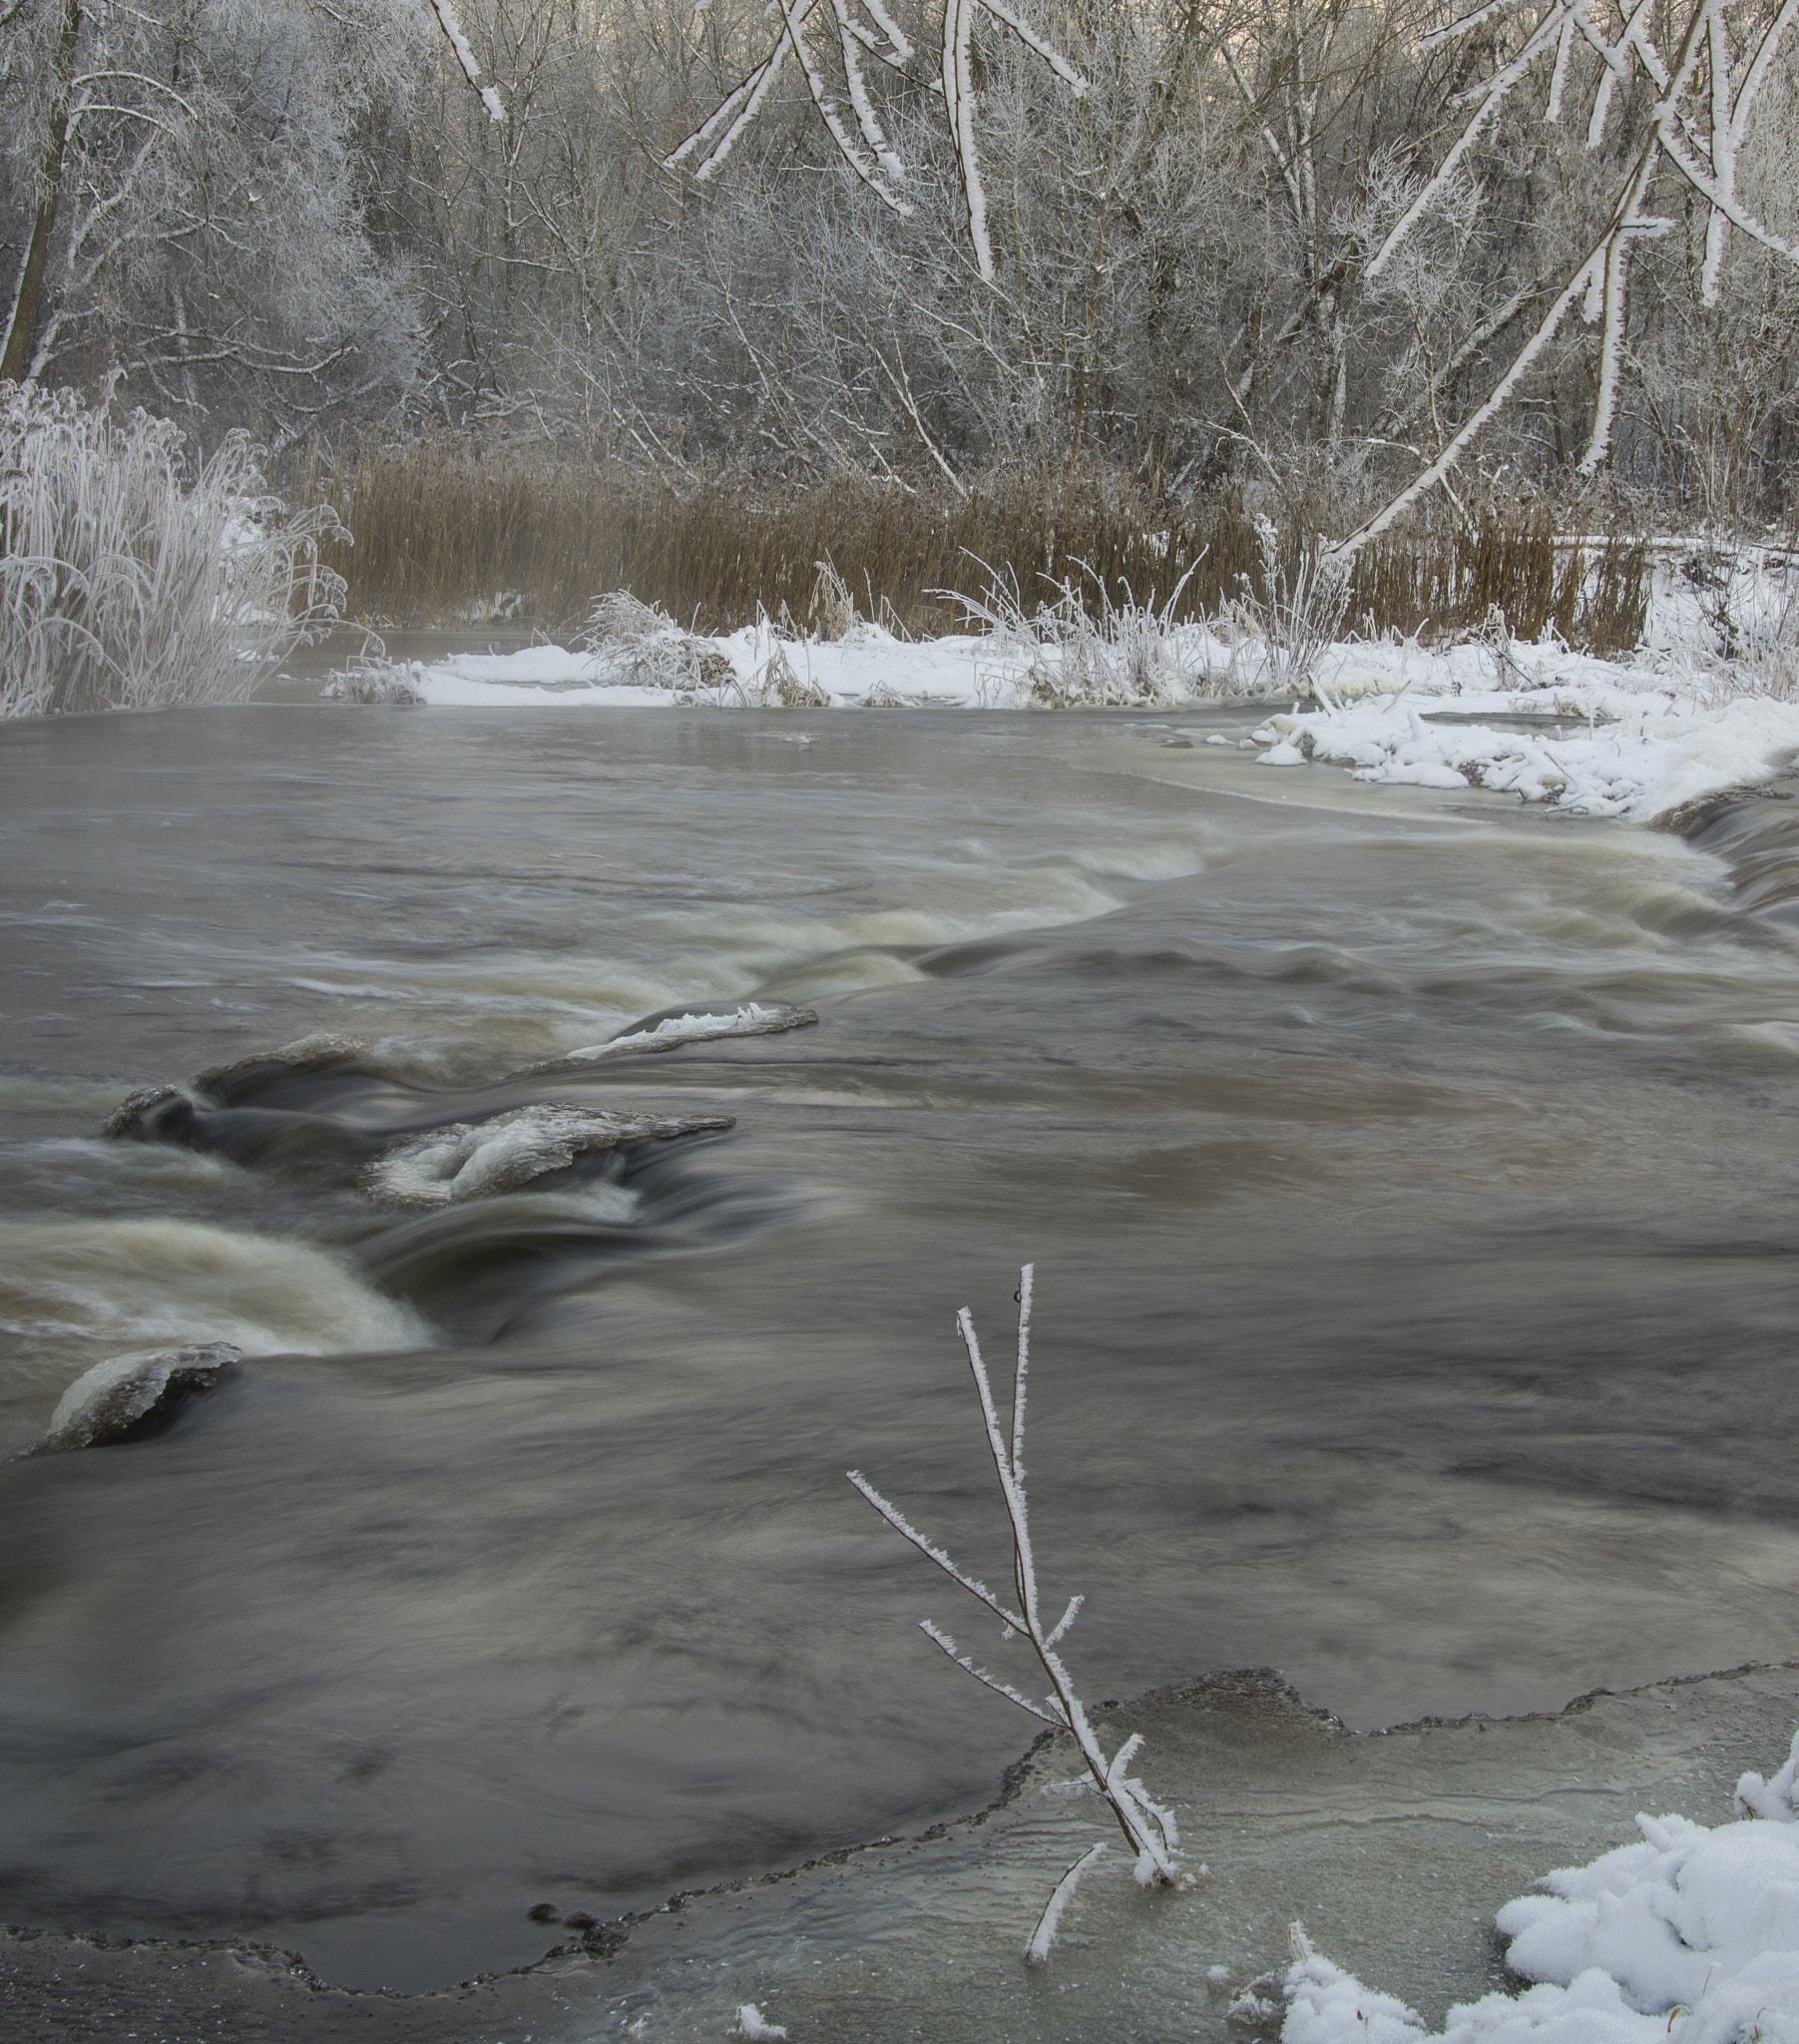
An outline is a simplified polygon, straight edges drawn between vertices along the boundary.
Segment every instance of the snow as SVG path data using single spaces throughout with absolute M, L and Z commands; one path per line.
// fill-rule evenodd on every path
M 902 642 L 879 627 L 864 625 L 835 643 L 777 641 L 765 628 L 751 627 L 698 645 L 728 661 L 736 687 L 665 688 L 615 679 L 621 664 L 603 652 L 587 653 L 547 645 L 505 655 L 457 655 L 413 672 L 411 677 L 427 705 L 459 708 L 584 707 L 633 708 L 752 707 L 765 685 L 770 662 L 778 647 L 800 682 L 820 689 L 831 707 L 861 707 L 872 694 L 875 707 L 997 707 L 1009 699 L 1016 667 L 987 637 L 963 634 L 917 643 Z
M 1799 748 L 1799 704 L 1746 697 L 1714 708 L 1670 694 L 1629 692 L 1594 674 L 1537 688 L 1439 698 L 1418 691 L 1267 719 L 1254 735 L 1267 746 L 1257 764 L 1278 768 L 1320 762 L 1343 766 L 1362 781 L 1444 788 L 1482 788 L 1578 814 L 1651 820 L 1703 796 L 1772 778 Z M 1528 720 L 1540 728 L 1506 729 L 1489 720 Z
M 1552 639 L 1536 645 L 1494 636 L 1443 649 L 1401 640 L 1341 643 L 1326 650 L 1313 677 L 1314 701 L 1268 716 L 1253 732 L 1266 767 L 1334 766 L 1370 782 L 1489 793 L 1586 815 L 1650 821 L 1695 800 L 1774 777 L 1799 749 L 1799 661 L 1793 656 L 1793 563 L 1749 548 L 1713 572 L 1698 555 L 1662 567 L 1643 647 L 1623 661 L 1578 654 Z M 541 646 L 510 654 L 464 654 L 406 671 L 407 692 L 428 705 L 453 708 L 825 709 L 1159 707 L 1251 701 L 1280 664 L 1268 648 L 1221 625 L 1167 625 L 1133 614 L 1132 624 L 1155 639 L 1151 661 L 1096 636 L 1079 648 L 1060 643 L 1041 621 L 1013 620 L 1010 628 L 909 642 L 860 621 L 837 642 L 777 637 L 765 622 L 712 640 L 686 636 L 671 623 L 667 672 L 649 672 L 641 648 Z M 1733 663 L 1715 653 L 1715 612 L 1729 614 L 1747 652 Z
M 1614 1848 L 1585 1866 L 1559 1869 L 1537 1884 L 1545 1891 L 1511 1901 L 1497 1913 L 1510 1969 L 1534 1985 L 1451 2009 L 1439 2034 L 1399 2000 L 1369 1988 L 1316 1951 L 1295 1925 L 1296 1960 L 1287 1974 L 1283 2044 L 1799 2044 L 1799 1828 L 1793 1797 L 1799 1755 L 1799 1736 L 1785 1765 L 1770 1783 L 1750 1773 L 1737 1784 L 1738 1819 L 1710 1828 L 1682 1816 L 1637 1816 L 1641 1840 Z

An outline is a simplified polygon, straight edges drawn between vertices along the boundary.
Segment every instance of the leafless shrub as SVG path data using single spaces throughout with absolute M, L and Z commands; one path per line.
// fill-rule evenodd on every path
M 983 1425 L 1012 1536 L 1012 1603 L 970 1574 L 908 1520 L 857 1470 L 848 1479 L 887 1523 L 1002 1624 L 1004 1642 L 1024 1638 L 1051 1688 L 1037 1699 L 977 1666 L 934 1621 L 921 1621 L 921 1629 L 959 1669 L 1038 1719 L 1072 1735 L 1091 1781 L 1109 1806 L 1132 1853 L 1138 1884 L 1176 1886 L 1185 1881 L 1178 1859 L 1178 1835 L 1173 1813 L 1155 1802 L 1128 1769 L 1143 1745 L 1140 1735 L 1130 1735 L 1108 1757 L 1057 1649 L 1075 1623 L 1086 1599 L 1074 1595 L 1053 1625 L 1047 1621 L 1040 1603 L 1026 1481 L 1025 1449 L 1034 1266 L 1021 1270 L 1014 1380 L 1009 1425 L 1003 1429 L 970 1311 L 963 1307 L 956 1319 L 979 1399 Z M 1038 1962 L 1046 1958 L 1061 1914 L 1076 1881 L 1099 1854 L 1090 1850 L 1068 1870 L 1047 1904 L 1026 1953 Z

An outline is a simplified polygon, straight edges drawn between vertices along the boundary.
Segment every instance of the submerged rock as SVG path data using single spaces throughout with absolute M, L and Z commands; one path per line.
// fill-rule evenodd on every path
M 217 1342 L 150 1357 L 124 1356 L 98 1363 L 75 1381 L 62 1396 L 36 1452 L 50 1452 L 132 1441 L 163 1429 L 191 1399 L 236 1371 L 242 1352 L 230 1343 Z
M 734 1119 L 727 1116 L 672 1116 L 597 1110 L 566 1103 L 545 1103 L 503 1113 L 476 1124 L 452 1124 L 396 1143 L 365 1168 L 359 1184 L 366 1196 L 390 1205 L 436 1207 L 515 1190 L 548 1173 L 569 1168 L 580 1154 L 615 1150 L 632 1143 L 731 1128 Z

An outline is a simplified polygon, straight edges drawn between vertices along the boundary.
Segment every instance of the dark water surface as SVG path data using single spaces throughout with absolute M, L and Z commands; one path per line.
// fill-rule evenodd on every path
M 0 1910 L 9 1921 L 143 1934 L 251 1935 L 300 1950 L 327 1979 L 409 1988 L 531 1958 L 559 1935 L 526 1918 L 538 1900 L 600 1916 L 981 1801 L 1031 1727 L 949 1670 L 909 1622 L 933 1614 L 1004 1669 L 1004 1654 L 842 1481 L 856 1463 L 988 1570 L 1001 1561 L 951 1313 L 968 1301 L 999 1346 L 1020 1260 L 1039 1264 L 1035 1479 L 1051 1586 L 1091 1595 L 1073 1656 L 1101 1695 L 1266 1662 L 1355 1724 L 1555 1707 L 1580 1690 L 1799 1654 L 1794 1099 L 1799 1070 L 1798 846 L 1779 803 L 1740 812 L 1696 842 L 1161 746 L 1169 727 L 1132 718 L 393 711 L 278 706 L 0 727 L 6 1031 L 0 1109 L 0 1449 L 27 1446 L 79 1371 L 105 1356 L 219 1337 L 247 1350 L 245 1371 L 156 1439 L 0 1468 Z M 631 1150 L 623 1182 L 583 1169 L 435 1213 L 379 1209 L 356 1191 L 356 1166 L 393 1135 L 545 1101 L 736 1118 L 730 1132 Z M 507 1076 L 665 1010 L 754 998 L 812 1004 L 820 1026 L 538 1076 Z M 328 1029 L 368 1041 L 347 1063 L 248 1071 L 180 1143 L 99 1140 L 119 1098 Z

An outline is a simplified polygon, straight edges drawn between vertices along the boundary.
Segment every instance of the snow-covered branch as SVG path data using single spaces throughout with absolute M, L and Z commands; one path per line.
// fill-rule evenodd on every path
M 1085 1600 L 1074 1596 L 1053 1629 L 1042 1620 L 1026 1478 L 1025 1453 L 1034 1266 L 1022 1268 L 1010 1413 L 1002 1420 L 970 1310 L 962 1308 L 956 1322 L 977 1394 L 983 1430 L 1011 1530 L 1018 1612 L 1007 1611 L 984 1585 L 961 1569 L 945 1551 L 915 1529 L 858 1471 L 848 1478 L 887 1522 L 947 1575 L 1026 1640 L 1051 1685 L 1051 1695 L 1040 1703 L 976 1665 L 934 1621 L 923 1621 L 922 1630 L 961 1670 L 1033 1716 L 1073 1735 L 1092 1782 L 1106 1799 L 1133 1853 L 1136 1877 L 1141 1884 L 1178 1885 L 1184 1878 L 1177 1859 L 1178 1833 L 1172 1814 L 1152 1800 L 1127 1769 L 1142 1747 L 1141 1735 L 1130 1735 L 1108 1757 L 1055 1647 L 1071 1627 Z M 1061 1914 L 1080 1874 L 1099 1854 L 1090 1851 L 1063 1878 L 1033 1936 L 1027 1955 L 1039 1961 L 1046 1956 Z

